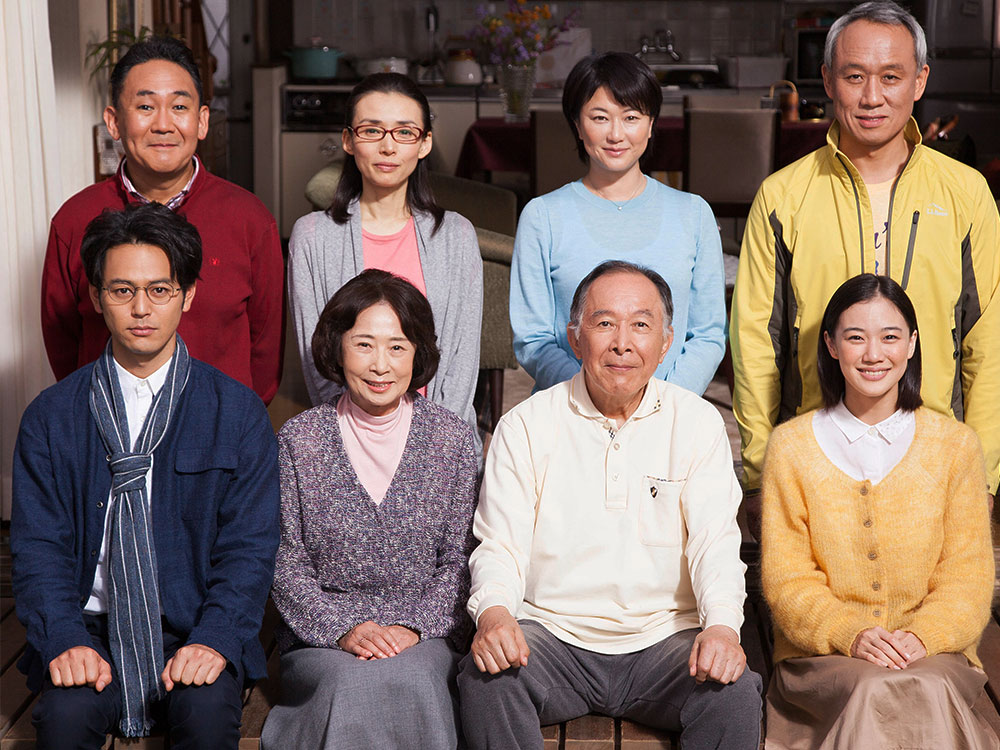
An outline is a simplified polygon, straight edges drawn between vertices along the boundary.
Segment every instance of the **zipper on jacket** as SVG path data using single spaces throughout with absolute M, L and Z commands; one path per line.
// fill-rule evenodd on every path
M 908 156 L 900 173 L 893 182 L 888 205 L 888 211 L 886 219 L 886 235 L 885 239 L 886 245 L 885 266 L 885 275 L 891 278 L 890 252 L 892 215 L 895 191 L 898 185 L 900 179 L 914 153 L 915 149 Z M 910 247 L 912 250 L 913 235 L 911 229 Z M 905 281 L 902 286 L 905 290 Z
M 907 248 L 907 252 L 905 262 L 904 269 L 901 281 L 901 285 L 904 291 L 906 290 L 911 267 L 912 259 L 914 250 L 916 233 L 920 214 L 918 210 L 913 212 Z
M 862 217 L 860 207 L 860 197 L 856 183 L 850 170 L 839 154 L 837 154 L 837 158 L 841 163 L 849 177 L 854 193 L 856 204 L 856 208 L 859 232 L 861 269 L 860 273 L 865 273 L 864 264 L 864 243 L 865 245 Z

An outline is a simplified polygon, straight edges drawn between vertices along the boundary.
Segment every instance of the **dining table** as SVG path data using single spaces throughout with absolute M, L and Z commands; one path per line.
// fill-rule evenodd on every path
M 460 177 L 473 178 L 496 171 L 504 171 L 529 173 L 531 168 L 531 135 L 529 122 L 509 122 L 501 117 L 486 117 L 475 120 L 466 133 L 456 166 L 455 174 Z M 684 167 L 684 117 L 658 117 L 655 125 L 654 134 L 645 166 L 648 171 L 682 171 Z M 777 165 L 778 169 L 789 164 L 823 145 L 831 122 L 827 120 L 782 121 L 778 141 Z

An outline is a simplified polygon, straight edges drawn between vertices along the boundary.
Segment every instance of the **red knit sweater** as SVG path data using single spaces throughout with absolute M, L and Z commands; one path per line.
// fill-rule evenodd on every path
M 203 243 L 203 259 L 197 292 L 190 310 L 182 317 L 178 330 L 193 357 L 208 363 L 251 388 L 268 404 L 277 391 L 282 367 L 284 267 L 278 230 L 274 218 L 254 195 L 233 184 L 209 173 L 202 164 L 189 192 L 176 210 L 198 229 Z M 50 364 L 58 380 L 100 356 L 109 335 L 102 316 L 93 308 L 79 251 L 86 225 L 106 208 L 120 209 L 133 202 L 122 182 L 120 174 L 84 189 L 68 200 L 53 217 L 43 270 L 41 310 L 43 334 Z

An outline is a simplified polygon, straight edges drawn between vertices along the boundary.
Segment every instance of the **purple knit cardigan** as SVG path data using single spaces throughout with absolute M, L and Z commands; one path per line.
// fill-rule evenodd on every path
M 471 427 L 451 412 L 417 395 L 410 428 L 400 462 L 382 503 L 376 506 L 359 481 L 344 449 L 334 403 L 321 404 L 289 420 L 278 434 L 281 489 L 281 537 L 271 595 L 284 621 L 276 636 L 282 652 L 301 646 L 338 648 L 337 640 L 356 625 L 369 620 L 385 625 L 400 624 L 419 632 L 421 639 L 447 637 L 456 648 L 463 648 L 472 623 L 465 612 L 470 583 L 468 559 L 476 543 L 471 530 L 478 492 L 478 464 Z

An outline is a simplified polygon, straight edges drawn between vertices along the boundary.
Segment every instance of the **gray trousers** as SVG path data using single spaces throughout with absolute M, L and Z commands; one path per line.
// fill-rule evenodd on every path
M 625 654 L 601 654 L 565 644 L 535 621 L 518 620 L 530 650 L 527 666 L 491 675 L 479 671 L 470 653 L 460 663 L 458 679 L 463 732 L 470 749 L 540 750 L 544 747 L 540 725 L 556 724 L 593 712 L 635 721 L 659 729 L 681 731 L 681 747 L 696 749 L 757 750 L 759 742 L 762 680 L 748 668 L 736 682 L 725 686 L 715 682 L 698 683 L 688 674 L 688 659 L 698 629 L 685 630 L 641 651 Z

